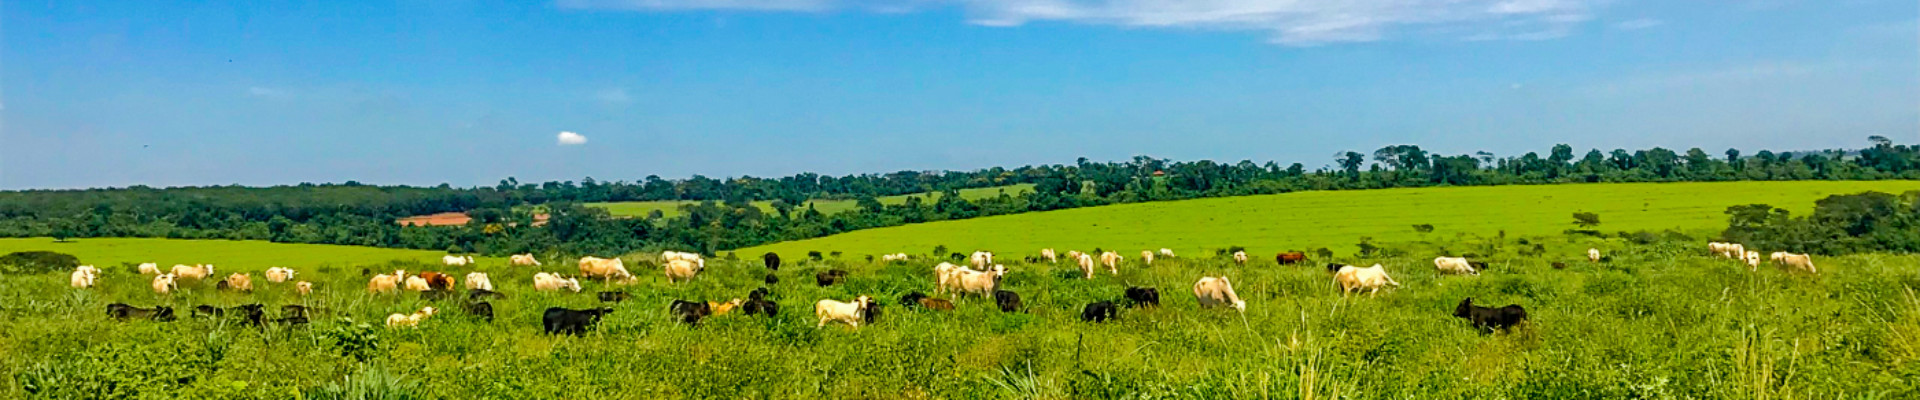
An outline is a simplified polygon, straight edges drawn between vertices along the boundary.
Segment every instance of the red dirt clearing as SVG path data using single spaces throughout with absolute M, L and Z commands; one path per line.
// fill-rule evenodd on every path
M 464 225 L 470 222 L 472 218 L 463 212 L 447 212 L 421 216 L 415 216 L 398 219 L 396 223 L 402 225 L 431 226 L 447 226 Z M 545 225 L 549 217 L 547 214 L 535 214 L 533 226 L 540 226 Z

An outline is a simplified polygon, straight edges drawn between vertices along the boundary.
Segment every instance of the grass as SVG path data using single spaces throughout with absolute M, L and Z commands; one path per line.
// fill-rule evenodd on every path
M 48 238 L 0 238 L 0 254 L 24 251 L 51 251 L 77 255 L 82 263 L 107 268 L 151 262 L 160 264 L 163 269 L 176 264 L 214 264 L 217 271 L 263 271 L 270 267 L 308 268 L 321 265 L 352 262 L 365 263 L 383 263 L 395 260 L 431 263 L 438 263 L 446 253 L 441 251 L 395 249 L 353 246 L 275 243 L 260 241 L 193 240 L 132 238 L 91 238 L 57 242 Z M 504 260 L 476 257 L 477 260 L 492 261 Z
M 759 262 L 712 260 L 708 272 L 691 284 L 670 284 L 641 265 L 648 257 L 628 257 L 643 278 L 596 331 L 580 338 L 547 336 L 538 327 L 544 307 L 597 307 L 592 282 L 585 293 L 543 293 L 530 290 L 531 270 L 484 259 L 479 266 L 510 299 L 495 301 L 499 318 L 491 324 L 462 314 L 451 300 L 419 329 L 391 330 L 376 325 L 385 316 L 429 305 L 412 295 L 366 295 L 359 268 L 422 270 L 438 266 L 319 259 L 302 276 L 319 282 L 316 295 L 299 299 L 282 286 L 264 285 L 254 294 L 221 293 L 191 282 L 178 294 L 163 297 L 147 291 L 144 276 L 109 268 L 96 290 L 68 290 L 64 273 L 0 278 L 0 389 L 0 397 L 383 398 L 1044 398 L 1506 398 L 1601 399 L 1636 398 L 1915 398 L 1920 355 L 1909 342 L 1920 330 L 1916 256 L 1864 255 L 1820 259 L 1821 276 L 1766 269 L 1751 273 L 1734 262 L 1707 257 L 1697 243 L 1642 245 L 1582 238 L 1531 238 L 1556 248 L 1609 248 L 1613 261 L 1554 270 L 1546 264 L 1567 259 L 1518 257 L 1506 242 L 1485 253 L 1495 266 L 1483 276 L 1440 276 L 1429 260 L 1448 241 L 1395 247 L 1407 256 L 1320 261 L 1385 264 L 1402 287 L 1371 296 L 1341 297 L 1318 267 L 1237 266 L 1220 258 L 1188 256 L 1145 266 L 1130 260 L 1119 275 L 1082 280 L 1067 266 L 1013 263 L 1005 286 L 1024 297 L 1025 313 L 1000 313 L 987 301 L 963 298 L 951 313 L 904 309 L 894 302 L 905 291 L 929 291 L 928 260 L 880 264 L 856 260 L 790 261 L 773 288 L 783 313 L 777 318 L 720 315 L 693 329 L 672 321 L 664 309 L 670 299 L 725 300 L 762 286 Z M 308 304 L 333 313 L 310 326 L 259 330 L 208 320 L 113 322 L 102 314 L 106 302 L 157 305 Z M 880 322 L 854 330 L 841 325 L 815 330 L 808 305 L 820 298 L 846 299 L 859 294 L 872 294 L 889 304 Z M 1522 304 L 1532 320 L 1511 333 L 1480 334 L 1449 313 L 1465 296 L 1485 305 Z M 1093 325 L 1075 319 L 1081 304 L 1116 298 L 1127 285 L 1157 287 L 1165 303 L 1159 308 L 1123 310 L 1117 322 Z M 1228 275 L 1249 306 L 1246 312 L 1198 309 L 1186 290 L 1201 275 Z M 853 272 L 846 284 L 820 289 L 806 278 L 829 267 Z M 339 343 L 365 343 L 362 362 Z M 551 262 L 544 270 L 565 272 L 564 262 Z
M 681 214 L 679 207 L 688 204 L 698 204 L 694 201 L 638 201 L 636 202 L 613 202 L 587 203 L 586 206 L 604 208 L 612 215 L 623 217 L 644 217 L 657 210 L 662 212 L 664 217 L 673 217 Z M 1008 195 L 1013 196 L 1032 191 L 1032 183 L 983 188 L 963 189 L 959 192 L 963 199 L 974 200 L 998 196 L 1004 191 Z M 807 203 L 822 213 L 830 214 L 856 209 L 856 200 L 812 200 Z M 876 199 L 883 204 L 892 205 L 905 204 L 908 198 L 917 197 L 929 205 L 938 198 L 939 192 L 924 193 L 883 197 Z M 753 205 L 769 213 L 776 212 L 769 201 L 755 201 Z
M 1577 211 L 1598 212 L 1603 223 L 1597 229 L 1608 232 L 1670 229 L 1694 233 L 1716 233 L 1726 226 L 1725 207 L 1762 202 L 1802 213 L 1809 211 L 1814 201 L 1829 195 L 1874 191 L 1897 193 L 1920 189 L 1920 181 L 1788 182 L 1670 183 L 1592 184 L 1431 188 L 1311 192 L 1132 204 L 1031 213 L 863 230 L 822 238 L 770 244 L 741 250 L 740 254 L 759 254 L 770 251 L 789 256 L 832 250 L 853 254 L 924 253 L 942 244 L 956 253 L 980 249 L 1032 253 L 1043 247 L 1086 250 L 1095 248 L 1132 250 L 1170 248 L 1188 254 L 1239 245 L 1254 249 L 1249 253 L 1270 254 L 1277 251 L 1328 248 L 1342 254 L 1354 251 L 1361 236 L 1392 242 L 1435 240 L 1465 236 L 1528 236 L 1557 234 L 1573 227 L 1571 214 Z M 1431 223 L 1436 230 L 1422 235 L 1411 226 Z

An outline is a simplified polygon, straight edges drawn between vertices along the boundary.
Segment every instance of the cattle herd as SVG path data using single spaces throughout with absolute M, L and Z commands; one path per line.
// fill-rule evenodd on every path
M 956 302 L 968 297 L 989 300 L 1002 312 L 1023 312 L 1020 295 L 1001 287 L 1009 268 L 994 262 L 994 253 L 979 251 L 965 257 L 966 265 L 943 262 L 931 267 L 931 295 L 915 291 L 899 297 L 899 305 L 934 310 L 953 310 Z M 492 322 L 494 311 L 490 301 L 503 298 L 485 272 L 465 273 L 464 296 L 455 294 L 456 278 L 447 273 L 394 271 L 369 277 L 367 293 L 384 296 L 410 290 L 431 301 L 460 297 L 460 311 Z M 748 315 L 776 316 L 780 305 L 769 299 L 771 292 L 764 287 L 749 292 L 746 301 L 738 298 L 723 302 L 674 300 L 666 307 L 675 320 L 696 326 L 705 318 L 739 312 Z M 636 281 L 619 258 L 582 257 L 579 261 L 579 278 L 543 272 L 533 274 L 534 290 L 581 292 L 580 278 L 599 279 L 611 285 Z M 326 310 L 298 305 L 282 306 L 278 318 L 269 318 L 262 304 L 251 304 L 225 308 L 202 305 L 191 309 L 193 317 L 227 319 L 251 326 L 306 324 L 312 314 Z M 812 304 L 817 328 L 836 322 L 854 329 L 879 320 L 883 305 L 871 296 L 863 295 L 848 299 L 821 299 Z M 1374 296 L 1383 288 L 1400 286 L 1380 264 L 1366 267 L 1327 263 L 1335 287 L 1344 295 L 1361 292 Z M 1081 320 L 1097 323 L 1118 319 L 1122 308 L 1159 307 L 1161 298 L 1158 288 L 1128 286 L 1122 299 L 1095 301 L 1080 308 Z M 1461 301 L 1452 314 L 1484 332 L 1501 331 L 1527 320 L 1526 310 L 1518 304 L 1495 308 L 1476 306 L 1469 297 Z M 586 333 L 614 308 L 573 309 L 552 306 L 541 315 L 546 333 L 576 335 Z M 1235 292 L 1228 276 L 1201 276 L 1190 288 L 1200 309 L 1223 307 L 1245 312 L 1247 305 Z M 176 265 L 164 272 L 154 263 L 137 266 L 142 275 L 152 275 L 151 290 L 162 295 L 173 293 L 181 279 L 204 282 L 215 275 L 213 265 Z M 660 255 L 662 273 L 670 283 L 688 282 L 704 271 L 705 261 L 700 254 L 669 251 Z M 1067 251 L 1064 258 L 1079 267 L 1081 279 L 1096 279 L 1096 264 L 1116 276 L 1123 257 L 1113 251 Z M 120 302 L 105 307 L 110 319 L 171 321 L 177 318 L 172 307 L 140 308 Z M 1709 255 L 1737 260 L 1757 271 L 1761 254 L 1738 243 L 1713 242 L 1708 244 Z M 1460 257 L 1437 257 L 1433 264 L 1440 274 L 1479 275 L 1490 265 Z M 296 280 L 297 271 L 274 266 L 263 274 L 270 285 L 283 285 L 298 296 L 312 293 L 313 283 Z M 441 311 L 429 305 L 411 313 L 388 315 L 384 323 L 391 328 L 415 328 Z M 1769 259 L 1782 266 L 1811 273 L 1816 271 L 1809 255 L 1774 251 Z M 250 292 L 256 289 L 249 273 L 233 273 L 213 283 L 217 291 Z M 71 273 L 71 287 L 78 289 L 94 288 L 100 271 L 92 266 L 80 266 Z M 851 273 L 832 268 L 815 274 L 817 286 L 831 286 L 845 281 Z M 762 257 L 769 285 L 777 281 L 773 273 L 782 265 L 778 254 L 768 253 Z M 1276 254 L 1277 265 L 1294 265 L 1307 260 L 1304 252 L 1290 251 Z M 1171 249 L 1141 252 L 1141 265 L 1151 266 L 1152 260 L 1175 257 Z M 632 297 L 624 291 L 597 292 L 600 302 L 621 303 Z M 511 266 L 541 266 L 531 253 L 510 256 Z M 1057 263 L 1062 257 L 1052 249 L 1042 249 L 1037 257 L 1028 257 L 1028 261 Z M 446 256 L 442 263 L 449 267 L 474 265 L 472 256 Z M 1598 263 L 1611 260 L 1597 249 L 1587 250 L 1588 261 Z M 885 262 L 909 262 L 909 256 L 899 253 L 882 256 Z M 1231 255 L 1234 263 L 1244 265 L 1247 253 L 1236 250 Z

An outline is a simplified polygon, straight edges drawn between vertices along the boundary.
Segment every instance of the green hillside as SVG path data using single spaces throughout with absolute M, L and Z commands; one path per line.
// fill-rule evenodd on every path
M 213 264 L 221 271 L 261 271 L 274 266 L 300 268 L 324 265 L 359 265 L 384 263 L 395 260 L 415 261 L 437 264 L 445 253 L 440 251 L 412 250 L 336 245 L 290 244 L 254 241 L 150 239 L 142 238 L 100 238 L 76 239 L 69 242 L 56 242 L 49 238 L 0 238 L 0 254 L 22 251 L 51 251 L 75 255 L 84 263 L 109 268 L 123 264 L 152 262 L 167 266 L 178 264 Z M 476 256 L 478 262 L 505 262 Z
M 661 211 L 666 218 L 680 215 L 680 205 L 699 203 L 694 201 L 638 201 L 636 202 L 612 202 L 586 203 L 590 207 L 606 208 L 613 216 L 632 217 L 643 217 L 656 210 Z M 963 189 L 959 192 L 962 198 L 972 200 L 998 196 L 1004 190 L 1007 195 L 1013 196 L 1032 191 L 1033 184 L 1018 184 L 983 188 Z M 856 200 L 815 200 L 807 202 L 822 213 L 831 214 L 850 210 L 856 207 Z M 904 204 L 908 198 L 921 197 L 923 201 L 930 203 L 938 198 L 939 192 L 880 197 L 877 201 L 887 205 Z M 771 213 L 775 211 L 770 201 L 756 201 L 751 204 L 765 211 Z
M 1241 244 L 1260 253 L 1292 249 L 1330 248 L 1343 255 L 1352 251 L 1361 236 L 1387 241 L 1450 238 L 1458 234 L 1491 235 L 1547 235 L 1573 228 L 1571 214 L 1579 211 L 1599 213 L 1603 224 L 1597 228 L 1606 232 L 1669 229 L 1712 234 L 1725 226 L 1724 208 L 1732 205 L 1765 203 L 1801 212 L 1811 209 L 1813 202 L 1830 195 L 1868 191 L 1901 192 L 1920 189 L 1920 181 L 1800 181 L 1794 182 L 1638 183 L 1425 188 L 1312 192 L 1130 204 L 929 223 L 859 231 L 816 239 L 777 243 L 740 250 L 741 255 L 771 251 L 798 256 L 810 251 L 842 251 L 849 254 L 926 253 L 940 244 L 953 250 L 992 249 L 1005 253 L 1030 254 L 1043 247 L 1088 250 L 1094 248 L 1135 250 L 1169 248 L 1190 253 Z M 1411 228 L 1417 224 L 1432 224 L 1436 230 L 1423 234 Z

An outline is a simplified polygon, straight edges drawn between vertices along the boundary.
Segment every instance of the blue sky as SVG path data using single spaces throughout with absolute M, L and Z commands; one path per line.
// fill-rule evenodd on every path
M 1079 157 L 1110 161 L 1143 154 L 1166 158 L 1330 163 L 1334 152 L 1410 142 L 1447 155 L 1483 150 L 1506 156 L 1569 142 L 1577 148 L 1801 149 L 1859 147 L 1869 134 L 1920 143 L 1920 4 L 1910 0 L 1278 0 L 563 0 L 519 5 L 459 1 L 174 3 L 170 2 L 7 2 L 0 12 L 0 189 L 329 182 L 488 185 L 510 175 L 525 181 L 706 176 L 778 176 L 807 171 L 834 174 L 1068 163 Z M 584 143 L 562 145 L 555 137 L 563 131 L 584 136 Z

